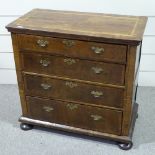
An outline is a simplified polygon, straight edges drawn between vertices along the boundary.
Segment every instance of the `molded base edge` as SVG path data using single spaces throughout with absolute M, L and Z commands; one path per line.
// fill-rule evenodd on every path
M 54 123 L 38 120 L 37 120 L 22 116 L 19 119 L 19 121 L 23 123 L 28 123 L 26 124 L 41 126 L 51 128 L 65 131 L 70 132 L 76 133 L 83 134 L 96 137 L 102 138 L 115 141 L 118 142 L 124 143 L 128 143 L 132 142 L 132 136 L 134 128 L 137 115 L 138 108 L 138 104 L 136 103 L 135 102 L 133 110 L 131 126 L 129 134 L 129 136 L 122 136 L 116 135 L 105 133 L 95 131 L 84 129 L 68 126 Z

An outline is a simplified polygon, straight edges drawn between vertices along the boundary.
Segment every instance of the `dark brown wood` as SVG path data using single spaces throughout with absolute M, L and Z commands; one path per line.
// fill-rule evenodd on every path
M 61 99 L 67 101 L 72 101 L 84 103 L 96 104 L 101 105 L 105 105 L 110 107 L 114 107 L 121 108 L 123 103 L 124 94 L 124 90 L 115 88 L 97 86 L 93 85 L 83 84 L 85 83 L 73 82 L 68 80 L 64 80 L 49 78 L 44 78 L 46 77 L 27 75 L 28 74 L 24 75 L 25 87 L 25 91 L 26 95 L 34 96 L 47 97 L 57 99 Z
M 86 135 L 93 136 L 101 138 L 106 138 L 104 139 L 112 140 L 118 142 L 124 142 L 122 143 L 130 142 L 130 138 L 126 136 L 120 136 L 113 134 L 111 134 L 100 132 L 95 131 L 86 129 L 79 128 L 65 125 L 54 123 L 38 120 L 27 117 L 21 116 L 19 119 L 19 121 L 24 123 L 29 124 L 45 127 L 59 130 L 75 133 L 82 134 Z
M 125 87 L 126 85 L 125 93 L 124 104 L 123 108 L 124 107 L 123 119 L 122 128 L 122 133 L 123 135 L 127 135 L 129 134 L 129 130 L 131 125 L 131 121 L 132 111 L 133 105 L 135 101 L 133 100 L 134 98 L 133 92 L 134 90 L 135 71 L 136 65 L 135 67 L 136 63 L 136 56 L 137 46 L 129 46 L 128 49 L 128 54 L 127 58 L 128 60 L 126 68 Z
M 27 72 L 37 73 L 49 75 L 53 75 L 61 77 L 66 77 L 74 79 L 80 79 L 80 80 L 96 82 L 101 83 L 105 83 L 119 85 L 124 85 L 125 66 L 123 65 L 115 64 L 100 62 L 91 61 L 85 60 L 75 59 L 68 57 L 60 57 L 49 55 L 43 54 L 45 53 L 36 54 L 29 52 L 23 52 L 22 55 L 22 69 Z
M 23 117 L 22 115 L 19 119 L 19 121 L 25 123 L 35 125 L 37 125 L 50 128 L 62 130 L 64 131 L 78 133 L 96 137 L 103 138 L 110 140 L 112 140 L 117 142 L 126 143 L 124 144 L 132 142 L 132 134 L 130 134 L 127 136 L 111 134 L 100 132 L 95 131 L 86 129 L 83 129 L 75 127 L 53 123 L 46 121 L 42 121 L 34 119 L 27 117 Z M 135 103 L 133 107 L 133 113 L 134 113 L 132 118 L 132 122 L 130 128 L 130 133 L 133 133 L 133 131 L 137 116 L 138 104 Z
M 12 32 L 21 33 L 33 34 L 38 35 L 45 35 L 57 37 L 70 38 L 83 40 L 89 40 L 105 42 L 110 41 L 110 42 L 123 43 L 138 44 L 142 39 L 143 34 L 147 19 L 146 17 L 141 16 L 129 16 L 117 15 L 97 13 L 91 13 L 63 11 L 47 10 L 35 9 L 30 12 L 7 26 L 7 29 Z
M 55 100 L 42 99 L 38 98 L 27 97 L 27 101 L 29 110 L 29 117 L 38 120 L 48 121 L 49 122 L 61 124 L 85 129 L 109 133 L 113 134 L 120 135 L 121 131 L 121 126 L 122 112 L 118 111 L 100 108 L 88 106 L 77 104 L 70 103 L 57 101 Z
M 21 128 L 25 129 L 29 129 L 30 125 L 38 125 L 78 133 L 114 140 L 120 142 L 118 146 L 122 149 L 130 149 L 132 146 L 132 137 L 135 121 L 137 114 L 138 106 L 135 102 L 136 98 L 137 81 L 141 54 L 141 46 L 143 34 L 147 19 L 146 17 L 130 16 L 75 12 L 63 11 L 55 11 L 35 9 L 8 25 L 7 28 L 12 34 L 14 53 L 18 83 L 22 109 Z
M 27 116 L 27 106 L 25 98 L 24 85 L 22 73 L 20 56 L 20 52 L 18 48 L 18 42 L 17 35 L 13 33 L 12 34 L 12 41 L 14 53 L 14 56 L 16 68 L 16 72 L 17 76 L 18 84 L 19 91 L 21 104 L 23 116 Z
M 18 35 L 19 43 L 19 47 L 21 51 L 26 50 L 36 52 L 52 53 L 53 54 L 62 55 L 86 59 L 95 60 L 105 61 L 121 63 L 126 63 L 126 53 L 127 47 L 123 45 L 107 44 L 92 42 L 81 41 L 75 40 L 71 40 L 61 39 L 48 37 L 29 35 Z M 98 52 L 94 50 L 96 49 L 91 49 L 95 47 L 97 49 L 104 49 L 101 51 L 99 51 L 101 53 L 96 53 L 94 52 Z M 43 41 L 42 45 L 41 45 L 36 42 L 41 41 Z M 44 46 L 43 44 L 44 42 L 45 44 Z
M 125 86 L 111 84 L 101 83 L 90 81 L 85 81 L 77 79 L 75 79 L 64 77 L 60 77 L 53 75 L 55 76 L 43 74 L 31 72 L 22 71 L 23 74 L 33 75 L 37 76 L 41 76 L 49 78 L 53 78 L 56 79 L 54 78 L 58 79 L 67 80 L 75 82 L 85 83 L 99 86 L 107 87 L 116 88 L 125 89 Z

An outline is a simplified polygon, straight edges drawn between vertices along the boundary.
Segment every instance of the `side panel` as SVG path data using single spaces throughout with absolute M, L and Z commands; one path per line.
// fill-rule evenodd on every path
M 17 34 L 12 33 L 11 36 L 12 36 L 12 40 L 14 55 L 15 63 L 16 67 L 16 71 L 18 83 L 20 97 L 22 110 L 23 116 L 27 116 L 28 112 L 27 110 L 27 106 L 25 98 L 24 88 L 24 84 L 22 75 L 21 70 L 20 54 L 20 52 L 18 48 L 18 38 Z
M 127 59 L 126 71 L 125 80 L 125 94 L 124 105 L 123 110 L 124 110 L 123 114 L 122 131 L 122 135 L 124 136 L 128 136 L 129 134 L 130 126 L 131 124 L 132 110 L 134 102 L 134 93 L 136 92 L 135 89 L 135 75 L 137 71 L 135 71 L 138 67 L 137 68 L 139 61 L 140 60 L 135 58 L 138 57 L 139 57 L 139 51 L 137 46 L 128 46 Z M 138 62 L 136 62 L 137 60 Z

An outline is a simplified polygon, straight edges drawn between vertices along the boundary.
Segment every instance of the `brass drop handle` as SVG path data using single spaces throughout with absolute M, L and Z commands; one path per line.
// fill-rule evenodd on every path
M 79 105 L 70 103 L 65 106 L 70 110 L 73 110 L 78 108 L 78 106 Z
M 50 43 L 49 42 L 45 40 L 39 39 L 38 41 L 37 39 L 37 44 L 41 47 L 48 47 L 46 46 Z
M 71 65 L 76 63 L 76 60 L 71 58 L 65 58 L 64 61 L 67 65 Z
M 98 115 L 91 115 L 91 116 L 95 122 L 96 121 L 103 119 L 102 118 L 102 116 Z
M 99 96 L 103 96 L 103 92 L 99 91 L 91 91 L 91 94 L 96 98 L 101 97 Z
M 69 81 L 65 82 L 65 85 L 71 88 L 77 87 L 78 85 L 79 84 L 72 82 Z
M 92 46 L 91 49 L 94 53 L 98 54 L 102 54 L 100 53 L 104 52 L 104 48 Z
M 41 87 L 45 90 L 47 90 L 51 88 L 51 85 L 50 85 L 43 83 L 42 82 Z
M 49 112 L 53 111 L 55 109 L 53 107 L 45 106 L 43 108 L 44 111 Z
M 75 45 L 75 42 L 72 40 L 70 40 L 64 39 L 62 42 L 65 46 L 70 48 L 71 47 Z
M 43 67 L 48 67 L 50 63 L 50 61 L 46 59 L 42 59 L 41 58 L 40 63 Z
M 91 68 L 96 74 L 100 74 L 102 71 L 103 73 L 103 69 L 99 67 L 93 67 Z

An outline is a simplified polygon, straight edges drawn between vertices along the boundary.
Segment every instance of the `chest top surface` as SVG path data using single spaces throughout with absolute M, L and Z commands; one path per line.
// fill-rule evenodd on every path
M 131 16 L 117 15 L 98 13 L 93 13 L 66 11 L 45 10 L 43 9 L 34 9 L 28 13 L 11 23 L 6 27 L 9 31 L 19 33 L 23 33 L 41 35 L 51 36 L 58 37 L 67 37 L 68 33 L 73 39 L 85 39 L 94 41 L 97 37 L 101 41 L 110 40 L 116 42 L 129 43 L 138 44 L 142 39 L 147 19 L 147 17 L 141 16 Z

